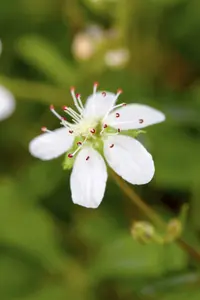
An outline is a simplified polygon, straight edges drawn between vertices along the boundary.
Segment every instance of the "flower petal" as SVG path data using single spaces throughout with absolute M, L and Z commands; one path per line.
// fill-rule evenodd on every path
M 68 151 L 72 145 L 74 139 L 72 135 L 67 132 L 69 131 L 65 128 L 59 128 L 50 133 L 44 133 L 38 136 L 31 141 L 29 145 L 29 150 L 31 154 L 35 157 L 39 158 L 42 160 L 50 160 L 59 156 Z
M 0 120 L 3 120 L 10 116 L 13 112 L 15 108 L 15 101 L 14 97 L 5 87 L 1 86 L 0 87 Z
M 70 183 L 72 195 L 72 201 L 76 204 L 86 207 L 91 208 L 97 208 L 101 202 L 103 198 L 106 186 L 107 176 L 107 172 L 105 163 L 103 159 L 99 153 L 91 147 L 81 149 L 76 158 L 70 180 Z M 88 161 L 85 159 L 89 157 Z
M 145 184 L 149 182 L 152 178 L 154 174 L 154 163 L 152 157 L 143 146 L 139 141 L 127 136 L 119 135 L 117 136 L 113 136 L 108 138 L 105 142 L 104 147 L 104 151 L 105 157 L 108 163 L 113 170 L 120 176 L 127 181 L 133 184 Z
M 104 117 L 107 112 L 114 106 L 117 99 L 116 95 L 112 93 L 108 92 L 98 92 L 94 95 L 89 96 L 86 102 L 84 112 L 84 116 L 87 117 Z
M 161 112 L 157 110 L 146 105 L 136 104 L 130 104 L 128 105 L 123 107 L 110 114 L 106 120 L 106 123 L 111 126 L 115 128 L 120 128 L 121 130 L 134 129 L 144 128 L 144 127 L 155 124 L 161 122 L 165 120 L 165 115 Z M 119 116 L 116 120 L 116 112 L 119 113 L 120 117 Z

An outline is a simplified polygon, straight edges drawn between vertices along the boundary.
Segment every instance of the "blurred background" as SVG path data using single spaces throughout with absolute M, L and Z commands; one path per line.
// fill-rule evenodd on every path
M 62 300 L 66 299 L 89 300 L 144 300 L 153 299 L 171 300 L 200 299 L 200 279 L 199 270 L 200 256 L 196 251 L 200 250 L 200 187 L 199 182 L 200 158 L 200 117 L 200 0 L 194 0 L 14 0 L 1 0 L 0 5 L 0 37 L 3 47 L 0 63 L 0 83 L 13 93 L 16 99 L 16 110 L 11 117 L 0 122 L 0 299 L 37 300 Z M 115 178 L 110 177 L 103 202 L 97 210 L 91 210 L 73 204 L 70 196 L 69 181 L 70 172 L 62 169 L 63 157 L 45 163 L 30 156 L 28 146 L 31 139 L 40 133 L 41 125 L 53 129 L 58 127 L 58 122 L 49 111 L 49 105 L 53 103 L 59 112 L 61 107 L 72 103 L 69 89 L 73 84 L 85 98 L 91 94 L 94 80 L 100 82 L 100 89 L 114 92 L 121 87 L 124 92 L 120 97 L 120 101 L 147 104 L 163 111 L 168 116 L 165 123 L 147 128 L 147 134 L 140 137 L 146 148 L 154 155 L 156 174 L 150 185 L 131 187 L 139 196 L 167 222 L 177 216 L 185 203 L 189 203 L 189 211 L 184 229 L 182 244 L 175 242 L 164 246 L 152 241 L 146 244 L 133 240 L 130 229 L 134 220 L 149 220 L 116 182 Z M 157 232 L 163 231 L 157 226 Z

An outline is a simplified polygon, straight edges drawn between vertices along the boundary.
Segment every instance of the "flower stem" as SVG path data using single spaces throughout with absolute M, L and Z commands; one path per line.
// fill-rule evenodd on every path
M 156 225 L 164 229 L 166 229 L 167 223 L 150 207 L 143 201 L 140 197 L 124 180 L 111 170 L 110 171 L 111 175 L 115 181 L 119 186 L 121 189 L 128 197 L 145 215 Z M 181 238 L 177 239 L 177 244 L 195 260 L 200 262 L 200 253 L 186 242 L 182 239 Z

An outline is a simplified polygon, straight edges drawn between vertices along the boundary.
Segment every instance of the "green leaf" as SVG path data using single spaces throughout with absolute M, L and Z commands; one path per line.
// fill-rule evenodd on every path
M 98 278 L 105 277 L 117 278 L 126 277 L 140 277 L 159 276 L 167 272 L 181 270 L 186 267 L 187 263 L 187 258 L 183 251 L 179 249 L 177 245 L 173 244 L 168 246 L 162 246 L 155 244 L 142 245 L 133 240 L 131 235 L 124 234 L 118 235 L 117 238 L 113 241 L 105 245 L 101 249 L 94 262 L 92 262 L 91 271 L 94 276 Z
M 20 296 L 26 296 L 34 291 L 39 288 L 43 279 L 47 273 L 40 262 L 35 257 L 30 255 L 26 252 L 14 247 L 6 246 L 2 244 L 0 246 L 0 286 L 1 296 L 5 299 L 9 299 L 13 297 Z
M 46 76 L 54 82 L 64 87 L 68 85 L 75 84 L 76 77 L 75 76 L 75 69 L 70 64 L 59 52 L 53 44 L 44 38 L 40 36 L 24 36 L 19 40 L 17 49 L 20 55 L 29 63 L 45 74 Z
M 56 103 L 58 105 L 63 105 L 63 103 L 68 104 L 70 103 L 68 99 L 67 98 L 67 90 L 62 89 L 51 86 L 52 85 L 44 84 L 39 82 L 29 81 L 21 79 L 12 79 L 1 75 L 0 78 L 0 84 L 1 84 L 8 88 L 17 98 L 22 99 L 28 101 L 36 101 L 48 104 Z
M 1 200 L 0 203 L 0 241 L 14 246 L 17 245 L 22 249 L 37 257 L 48 270 L 56 271 L 62 271 L 63 267 L 66 263 L 67 259 L 63 254 L 61 249 L 60 249 L 53 222 L 49 215 L 40 207 L 34 207 L 29 203 L 29 199 L 26 199 L 27 203 L 26 204 L 25 199 L 21 200 L 23 196 L 23 190 L 21 194 L 14 184 L 9 183 L 0 187 Z

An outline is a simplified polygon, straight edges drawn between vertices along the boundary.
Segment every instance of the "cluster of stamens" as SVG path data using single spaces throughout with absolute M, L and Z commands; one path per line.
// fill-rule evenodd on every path
M 71 94 L 76 110 L 73 109 L 67 106 L 63 106 L 63 111 L 68 114 L 71 118 L 72 122 L 70 122 L 64 117 L 57 113 L 53 105 L 50 105 L 50 109 L 53 114 L 60 120 L 60 124 L 64 126 L 68 130 L 69 134 L 76 136 L 83 136 L 85 140 L 77 142 L 77 149 L 73 153 L 69 153 L 68 156 L 69 158 L 73 158 L 75 154 L 79 151 L 88 140 L 90 138 L 94 138 L 96 133 L 97 133 L 95 128 L 89 128 L 86 133 L 81 132 L 81 129 L 80 123 L 84 121 L 84 107 L 81 98 L 81 94 L 75 94 L 75 87 L 70 88 Z M 108 133 L 105 131 L 108 126 L 105 121 L 109 114 L 114 110 L 121 107 L 126 105 L 126 103 L 122 103 L 117 105 L 110 107 L 101 121 L 102 126 L 101 130 L 99 134 L 101 137 L 103 134 L 110 135 L 116 135 L 120 133 L 120 128 L 117 129 L 115 133 Z M 97 90 L 98 84 L 96 81 L 93 86 L 93 97 L 95 97 Z M 48 130 L 45 126 L 40 129 L 44 132 L 52 133 L 52 131 Z M 115 100 L 116 100 L 122 92 L 120 88 L 116 93 Z M 109 124 L 109 126 L 123 124 L 127 122 L 119 122 L 119 121 L 112 124 Z M 115 114 L 116 119 L 120 119 L 120 115 L 117 111 Z M 105 91 L 101 93 L 104 98 L 107 95 Z M 138 120 L 140 124 L 144 122 L 143 118 Z M 114 144 L 110 144 L 110 148 L 114 148 Z M 90 157 L 88 155 L 85 160 L 88 161 Z

